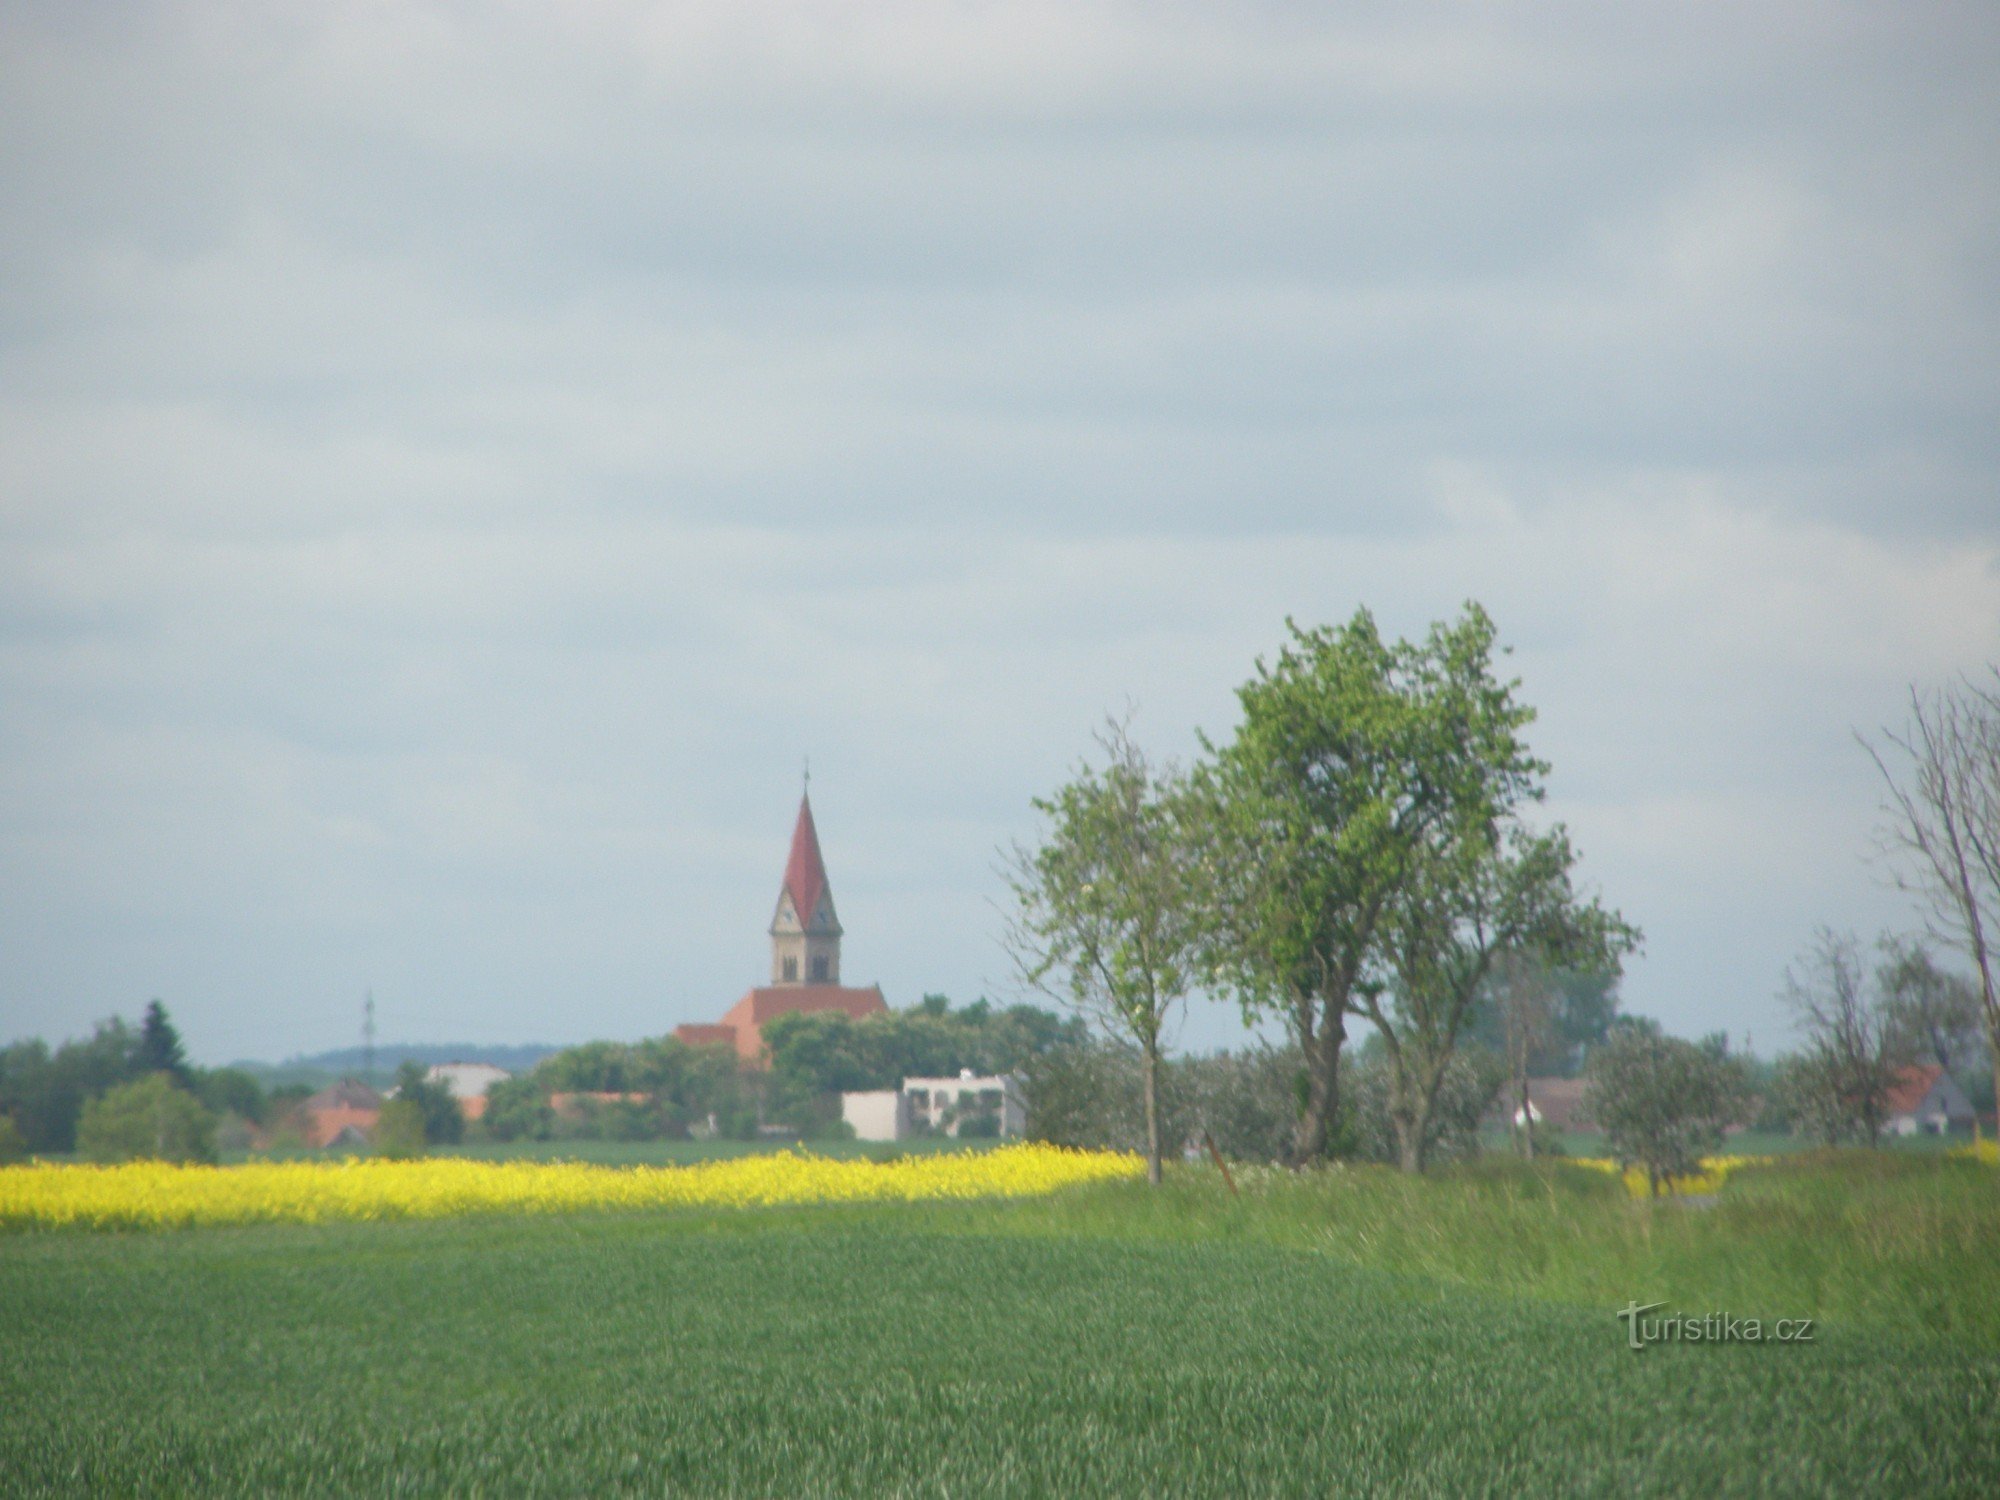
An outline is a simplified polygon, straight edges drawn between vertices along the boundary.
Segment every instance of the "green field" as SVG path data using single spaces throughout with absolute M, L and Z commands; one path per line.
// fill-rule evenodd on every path
M 1709 1208 L 1633 1203 L 1581 1171 L 1490 1168 L 1411 1183 L 1387 1173 L 1250 1174 L 1236 1199 L 1209 1173 L 1183 1172 L 1159 1195 L 1128 1183 L 1017 1203 L 270 1227 L 149 1234 L 28 1233 L 0 1240 L 0 1478 L 8 1493 L 350 1493 L 1033 1494 L 1628 1493 L 1991 1493 L 2000 1476 L 2000 1202 L 1992 1169 L 1933 1160 L 1852 1158 L 1742 1176 Z M 1812 1344 L 1668 1345 L 1629 1351 L 1613 1306 L 1670 1297 L 1679 1311 L 1821 1318 Z

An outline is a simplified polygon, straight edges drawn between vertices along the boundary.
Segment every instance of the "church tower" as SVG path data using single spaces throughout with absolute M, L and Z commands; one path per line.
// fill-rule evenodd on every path
M 807 793 L 802 797 L 780 894 L 769 931 L 772 951 L 771 985 L 838 985 L 841 929 L 834 908 Z

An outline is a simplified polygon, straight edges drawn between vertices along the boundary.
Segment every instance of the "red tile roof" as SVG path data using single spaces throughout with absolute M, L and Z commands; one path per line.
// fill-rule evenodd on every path
M 676 1039 L 690 1046 L 721 1044 L 736 1045 L 736 1028 L 728 1025 L 701 1023 L 686 1023 L 676 1027 L 674 1033 Z
M 1934 1064 L 1903 1067 L 1898 1072 L 1896 1080 L 1887 1097 L 1886 1113 L 1891 1116 L 1914 1113 L 1922 1104 L 1943 1073 L 1943 1068 Z
M 723 1016 L 721 1024 L 733 1030 L 739 1057 L 754 1062 L 763 1057 L 762 1025 L 778 1015 L 838 1011 L 856 1020 L 889 1009 L 878 985 L 861 988 L 827 985 L 789 985 L 752 988 Z
M 828 891 L 828 883 L 808 797 L 803 794 L 784 876 L 783 890 L 790 895 L 799 923 L 808 928 L 812 925 L 821 896 Z

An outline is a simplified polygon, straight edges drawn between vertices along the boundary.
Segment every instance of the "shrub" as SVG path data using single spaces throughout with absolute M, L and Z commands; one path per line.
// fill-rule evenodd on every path
M 1479 1126 L 1505 1082 L 1505 1062 L 1485 1047 L 1469 1045 L 1460 1047 L 1449 1060 L 1426 1125 L 1426 1159 L 1439 1162 L 1466 1160 L 1479 1155 Z M 1349 1112 L 1351 1153 L 1372 1162 L 1395 1163 L 1399 1158 L 1397 1139 L 1390 1111 L 1394 1075 L 1385 1054 L 1380 1049 L 1364 1047 L 1351 1060 L 1343 1059 L 1342 1092 Z
M 497 1081 L 488 1091 L 486 1108 L 482 1121 L 485 1132 L 493 1139 L 502 1141 L 550 1139 L 555 1130 L 555 1115 L 539 1085 L 531 1077 L 521 1076 Z
M 427 1143 L 425 1112 L 416 1100 L 399 1097 L 388 1101 L 383 1105 L 371 1134 L 371 1145 L 376 1155 L 392 1159 L 410 1159 L 425 1155 Z
M 216 1117 L 193 1096 L 174 1084 L 170 1075 L 161 1071 L 113 1089 L 84 1105 L 77 1133 L 78 1148 L 90 1161 L 113 1162 L 140 1159 L 212 1162 L 215 1158 Z
M 1270 1162 L 1285 1160 L 1290 1150 L 1301 1107 L 1301 1091 L 1305 1078 L 1304 1063 L 1295 1046 L 1261 1048 L 1185 1059 L 1173 1065 L 1172 1072 L 1185 1086 L 1196 1139 L 1206 1132 L 1224 1156 L 1239 1161 Z
M 429 1081 L 421 1064 L 407 1059 L 398 1070 L 393 1090 L 396 1098 L 410 1102 L 418 1108 L 424 1121 L 424 1140 L 430 1143 L 456 1144 L 463 1139 L 464 1119 L 457 1101 L 444 1083 Z

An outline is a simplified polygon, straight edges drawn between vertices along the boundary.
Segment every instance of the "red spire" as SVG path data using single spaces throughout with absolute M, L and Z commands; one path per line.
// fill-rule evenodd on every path
M 812 926 L 822 895 L 827 892 L 828 883 L 808 796 L 803 794 L 785 872 L 783 889 L 790 895 L 800 926 L 808 929 Z

